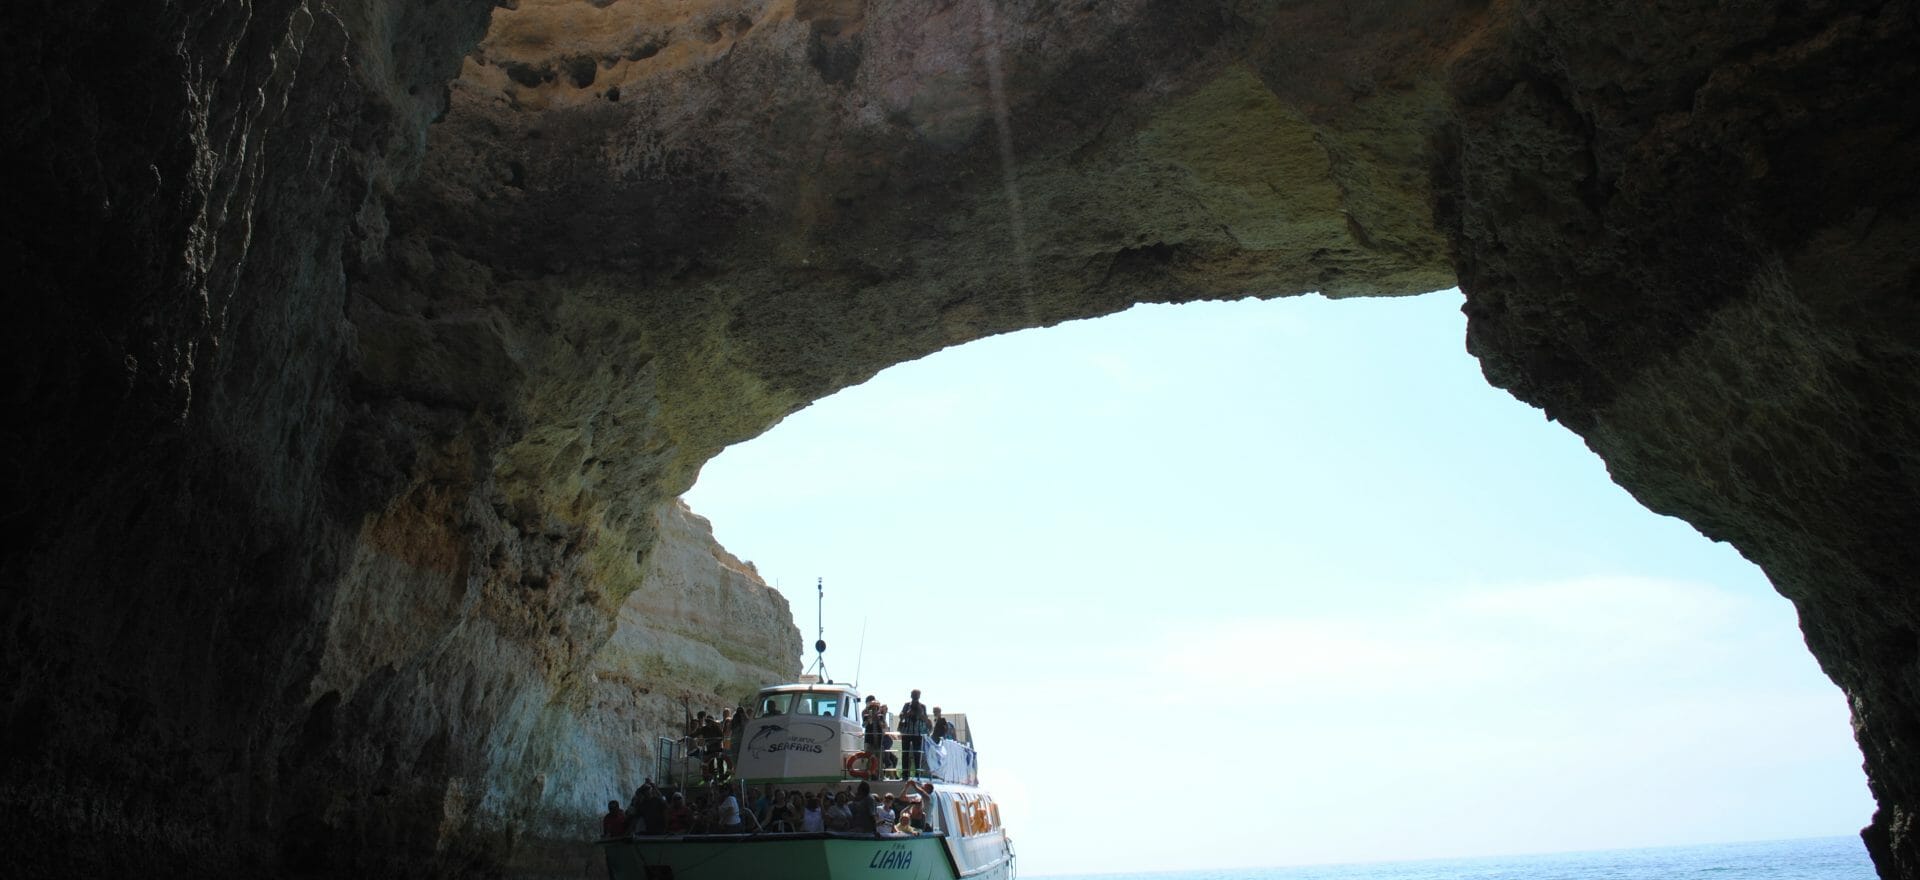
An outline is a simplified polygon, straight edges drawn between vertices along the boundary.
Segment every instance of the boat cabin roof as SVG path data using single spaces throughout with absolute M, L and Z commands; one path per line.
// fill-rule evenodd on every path
M 851 685 L 831 683 L 778 685 L 762 688 L 754 700 L 754 713 L 760 717 L 788 715 L 851 718 L 857 717 L 859 710 L 859 695 Z
M 759 694 L 764 696 L 769 694 L 782 693 L 833 691 L 848 693 L 857 693 L 851 684 L 828 682 L 818 683 L 794 683 L 768 686 L 760 689 Z

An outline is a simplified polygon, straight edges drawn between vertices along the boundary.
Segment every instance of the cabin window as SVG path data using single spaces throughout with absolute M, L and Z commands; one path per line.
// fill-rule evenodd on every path
M 769 694 L 761 698 L 760 716 L 784 715 L 788 714 L 823 717 L 837 717 L 841 710 L 841 698 L 839 694 L 810 692 Z
M 792 714 L 825 717 L 834 717 L 838 711 L 839 699 L 838 694 L 807 692 L 794 695 L 794 701 L 791 710 Z

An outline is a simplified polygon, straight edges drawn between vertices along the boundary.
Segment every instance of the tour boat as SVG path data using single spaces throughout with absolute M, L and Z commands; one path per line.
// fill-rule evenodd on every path
M 888 725 L 893 744 L 883 754 L 870 751 L 862 720 L 863 699 L 853 686 L 829 681 L 804 681 L 764 688 L 756 696 L 753 716 L 738 736 L 736 766 L 726 783 L 694 786 L 697 792 L 759 793 L 769 787 L 806 792 L 850 789 L 865 781 L 873 794 L 920 795 L 931 830 L 909 835 L 824 831 L 812 832 L 759 828 L 745 797 L 741 799 L 745 830 L 738 833 L 672 834 L 644 833 L 600 840 L 613 880 L 846 880 L 850 878 L 1010 880 L 1014 875 L 1015 856 L 993 800 L 978 785 L 977 758 L 966 716 L 954 713 L 950 737 L 921 737 L 924 767 L 905 768 L 902 733 Z

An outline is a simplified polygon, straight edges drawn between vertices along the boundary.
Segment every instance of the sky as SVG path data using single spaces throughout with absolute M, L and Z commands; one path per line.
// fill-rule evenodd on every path
M 980 751 L 982 783 L 999 801 L 1026 875 L 1317 864 L 1853 835 L 1873 811 L 1842 695 L 1807 654 L 1791 605 L 1736 551 L 1635 503 L 1576 436 L 1485 381 L 1466 350 L 1458 290 L 1415 297 L 1332 301 L 1317 297 L 1136 307 L 1120 315 L 988 338 L 902 365 L 814 404 L 708 463 L 686 501 L 788 598 L 807 645 L 816 637 L 815 579 L 824 579 L 828 673 L 898 706 L 918 687 L 929 705 L 968 714 Z M 1181 834 L 1141 834 L 1156 821 L 1177 823 Z

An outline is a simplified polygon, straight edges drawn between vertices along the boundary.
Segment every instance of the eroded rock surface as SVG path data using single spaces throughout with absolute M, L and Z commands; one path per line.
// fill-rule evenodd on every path
M 1581 434 L 1640 500 L 1741 548 L 1799 608 L 1810 649 L 1850 697 L 1879 812 L 1865 837 L 1884 877 L 1920 876 L 1920 610 L 1907 586 L 1920 546 L 1916 333 L 1916 13 L 1894 3 L 1319 2 L 940 0 L 519 0 L 497 10 L 475 0 L 194 0 L 159 6 L 20 0 L 4 9 L 6 149 L 19 208 L 0 221 L 18 309 L 5 345 L 14 385 L 2 595 L 0 820 L 40 845 L 19 861 L 31 873 L 573 873 L 580 867 L 558 839 L 639 765 L 649 729 L 675 718 L 673 690 L 710 696 L 790 671 L 797 640 L 775 597 L 671 501 L 716 451 L 885 366 L 984 335 L 1163 301 L 1301 293 L 1389 296 L 1460 284 L 1487 377 Z

